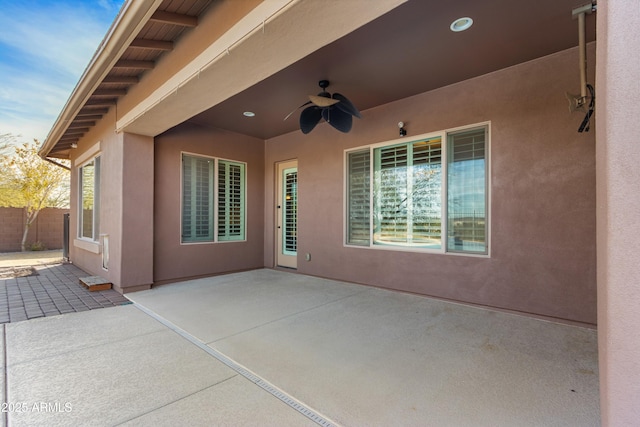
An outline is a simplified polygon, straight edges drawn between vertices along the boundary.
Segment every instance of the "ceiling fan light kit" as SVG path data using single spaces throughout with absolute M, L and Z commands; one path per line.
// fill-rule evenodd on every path
M 309 100 L 285 117 L 285 120 L 300 108 L 307 107 L 301 112 L 299 121 L 301 131 L 305 134 L 309 134 L 322 119 L 340 132 L 347 133 L 351 130 L 354 116 L 361 119 L 361 115 L 357 108 L 344 96 L 338 93 L 329 94 L 326 90 L 330 83 L 328 80 L 320 80 L 319 85 L 322 90 L 318 95 L 310 95 Z

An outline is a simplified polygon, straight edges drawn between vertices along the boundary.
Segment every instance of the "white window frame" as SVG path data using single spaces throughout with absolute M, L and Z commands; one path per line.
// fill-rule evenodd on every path
M 77 180 L 78 184 L 78 203 L 77 210 L 78 216 L 77 227 L 77 240 L 84 242 L 89 242 L 93 244 L 98 244 L 100 237 L 100 223 L 99 219 L 100 213 L 100 206 L 101 158 L 101 154 L 98 153 L 83 161 L 77 168 L 78 172 Z M 94 169 L 92 223 L 92 237 L 83 236 L 84 221 L 83 202 L 83 169 L 93 161 Z M 78 246 L 82 246 L 81 242 Z
M 179 240 L 181 245 L 196 245 L 225 243 L 246 242 L 248 233 L 247 226 L 247 214 L 248 210 L 247 201 L 247 187 L 248 168 L 246 162 L 230 159 L 217 157 L 190 152 L 182 151 L 179 158 L 180 164 L 180 200 L 179 207 L 180 211 L 179 234 Z M 183 234 L 184 179 L 183 162 L 184 156 L 206 159 L 213 161 L 213 183 L 210 195 L 213 199 L 211 215 L 212 215 L 212 236 L 210 240 L 193 241 L 185 240 Z M 243 175 L 242 180 L 242 203 L 243 207 L 242 218 L 243 223 L 242 226 L 243 234 L 241 238 L 221 238 L 219 234 L 219 195 L 218 191 L 219 181 L 219 166 L 220 162 L 242 165 L 242 171 Z
M 343 246 L 350 248 L 360 248 L 364 249 L 428 253 L 490 258 L 491 254 L 491 173 L 491 122 L 487 121 L 438 131 L 365 145 L 344 150 L 343 164 L 344 168 L 343 181 Z M 441 161 L 441 189 L 441 244 L 439 249 L 428 248 L 406 244 L 391 245 L 375 244 L 373 239 L 374 221 L 374 161 L 376 149 L 424 140 L 441 137 L 442 154 Z M 485 205 L 486 227 L 486 252 L 466 252 L 453 250 L 448 248 L 448 210 L 447 206 L 448 180 L 448 135 L 471 130 L 479 128 L 486 128 L 485 155 Z M 370 167 L 369 182 L 369 240 L 368 244 L 349 243 L 349 157 L 351 153 L 363 152 L 369 150 Z

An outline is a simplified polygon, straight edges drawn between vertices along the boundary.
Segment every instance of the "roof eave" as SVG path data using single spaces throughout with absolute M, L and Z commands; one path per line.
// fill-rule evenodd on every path
M 140 1 L 127 0 L 124 4 L 110 28 L 75 87 L 61 112 L 54 123 L 38 153 L 43 158 L 47 158 L 74 118 L 103 79 L 131 42 L 161 4 L 163 0 L 144 0 Z

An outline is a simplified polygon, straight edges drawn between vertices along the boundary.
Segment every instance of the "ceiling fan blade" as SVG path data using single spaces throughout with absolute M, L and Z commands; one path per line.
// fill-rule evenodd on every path
M 336 107 L 321 110 L 322 116 L 331 126 L 340 131 L 344 133 L 348 133 L 352 127 L 352 115 L 337 108 L 337 104 Z
M 313 95 L 309 95 L 310 102 L 319 107 L 323 108 L 331 106 L 341 101 L 339 100 L 328 97 L 317 95 L 319 96 Z
M 357 108 L 344 96 L 338 93 L 334 93 L 332 98 L 340 102 L 335 106 L 344 112 L 356 117 L 361 118 L 361 115 Z
M 306 102 L 298 107 L 297 107 L 286 116 L 283 121 L 285 121 L 295 112 L 299 109 L 309 104 L 311 104 L 311 101 L 308 101 Z
M 310 133 L 315 127 L 322 117 L 321 109 L 314 106 L 312 106 L 305 109 L 301 112 L 300 119 L 300 128 L 303 133 L 306 134 Z

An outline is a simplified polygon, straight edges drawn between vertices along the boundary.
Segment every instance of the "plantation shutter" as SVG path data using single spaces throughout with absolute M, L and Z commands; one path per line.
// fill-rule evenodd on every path
M 185 155 L 183 155 L 183 189 L 182 212 L 182 242 L 213 241 L 213 199 L 212 195 L 213 183 L 213 171 L 214 165 L 212 159 L 202 158 Z
M 375 149 L 375 216 L 374 243 L 407 242 L 407 200 L 408 196 L 407 191 L 408 178 L 407 174 L 408 158 L 407 145 Z
M 244 192 L 245 170 L 245 164 L 219 160 L 218 165 L 218 241 L 245 240 L 245 196 Z
M 348 209 L 347 242 L 349 244 L 369 246 L 370 240 L 370 150 L 348 154 Z
M 412 170 L 409 195 L 411 204 L 409 223 L 410 231 L 408 238 L 409 242 L 435 245 L 440 246 L 441 242 L 441 186 L 442 148 L 441 137 L 429 140 L 417 142 L 412 145 Z
M 298 182 L 298 176 L 297 167 L 283 169 L 284 188 L 283 213 L 283 246 L 282 250 L 285 255 L 297 255 L 297 220 L 298 194 L 297 190 Z

